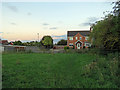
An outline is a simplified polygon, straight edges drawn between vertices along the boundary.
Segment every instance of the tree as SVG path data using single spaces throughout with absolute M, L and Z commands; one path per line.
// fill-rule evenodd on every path
M 117 23 L 116 28 L 118 33 L 119 41 L 117 44 L 116 42 L 116 46 L 118 46 L 118 51 L 120 51 L 120 2 L 119 0 L 118 1 L 113 3 L 115 3 L 115 6 L 112 8 L 114 9 L 113 14 L 117 17 L 116 20 Z M 118 67 L 117 74 L 116 74 L 118 78 L 116 81 L 118 83 L 120 83 L 120 57 L 118 57 Z M 120 56 L 120 53 L 118 53 L 118 56 Z
M 23 45 L 21 41 L 19 40 L 12 43 L 15 45 Z
M 90 36 L 90 40 L 94 39 L 93 40 L 92 44 L 93 42 L 93 46 L 94 45 L 104 49 L 104 50 L 109 49 L 113 50 L 114 49 L 120 49 L 120 41 L 119 43 L 120 39 L 120 1 L 116 2 L 115 1 L 115 6 L 112 8 L 114 8 L 114 12 L 113 13 L 109 13 L 109 14 L 105 16 L 104 20 L 99 21 L 94 24 L 93 26 L 93 30 Z
M 119 0 L 116 2 L 112 2 L 115 4 L 113 8 L 114 10 L 113 9 L 113 13 L 115 16 L 119 16 L 120 14 L 120 1 Z
M 63 40 L 58 41 L 57 45 L 67 45 L 67 40 L 61 39 Z
M 52 48 L 53 46 L 53 40 L 51 36 L 44 36 L 40 42 L 41 44 L 47 48 Z
M 94 38 L 93 44 L 101 48 L 108 49 L 115 49 L 119 48 L 115 45 L 119 42 L 119 38 L 117 30 L 116 17 L 116 16 L 111 15 L 107 15 L 109 16 L 103 20 L 102 20 L 98 22 L 97 23 L 93 28 L 93 30 L 90 36 L 92 38 Z

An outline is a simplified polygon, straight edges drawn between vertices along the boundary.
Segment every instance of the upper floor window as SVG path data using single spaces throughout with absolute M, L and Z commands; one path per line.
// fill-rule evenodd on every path
M 88 40 L 88 37 L 85 37 L 85 40 Z
M 82 38 L 83 37 L 80 37 L 80 41 Z
M 69 37 L 69 40 L 73 40 L 73 37 Z
M 77 39 L 79 37 L 76 37 L 76 41 Z

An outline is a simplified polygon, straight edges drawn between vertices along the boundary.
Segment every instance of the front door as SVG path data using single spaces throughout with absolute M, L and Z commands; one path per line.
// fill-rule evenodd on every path
M 80 43 L 77 43 L 77 49 L 80 49 Z

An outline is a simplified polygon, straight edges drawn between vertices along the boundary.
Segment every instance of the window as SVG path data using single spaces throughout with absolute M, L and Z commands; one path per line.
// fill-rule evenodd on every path
M 85 46 L 89 47 L 91 45 L 89 43 L 85 43 Z
M 77 41 L 77 36 L 76 39 Z
M 87 42 L 86 46 L 89 47 L 89 44 Z
M 73 37 L 69 37 L 69 40 L 73 40 Z
M 73 43 L 69 43 L 69 46 L 73 46 Z
M 85 37 L 85 40 L 88 40 L 88 37 Z
M 80 41 L 82 38 L 83 37 L 80 37 Z

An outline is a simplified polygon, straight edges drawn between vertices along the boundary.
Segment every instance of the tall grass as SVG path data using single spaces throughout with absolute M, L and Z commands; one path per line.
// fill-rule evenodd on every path
M 97 55 L 96 57 L 96 60 L 93 62 L 89 64 L 84 67 L 85 72 L 84 73 L 84 77 L 89 78 L 91 78 L 97 81 L 95 82 L 98 83 L 99 87 L 106 88 L 120 88 L 120 80 L 118 76 L 117 75 L 118 71 L 120 68 L 118 68 L 118 59 L 119 61 L 118 54 L 119 56 L 118 52 L 114 53 L 110 53 L 106 55 L 108 56 Z

